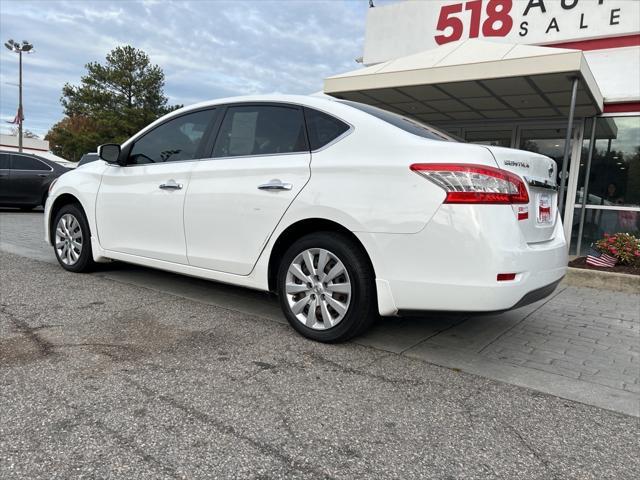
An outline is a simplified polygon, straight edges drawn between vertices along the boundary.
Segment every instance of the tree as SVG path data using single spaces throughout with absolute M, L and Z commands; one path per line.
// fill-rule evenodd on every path
M 86 65 L 87 74 L 81 77 L 80 85 L 74 86 L 67 83 L 63 87 L 61 101 L 64 110 L 65 118 L 53 126 L 45 138 L 49 141 L 53 152 L 71 160 L 78 160 L 82 154 L 95 150 L 99 144 L 112 142 L 121 143 L 139 130 L 159 117 L 180 106 L 168 106 L 168 100 L 163 91 L 164 85 L 164 73 L 158 65 L 153 65 L 146 53 L 130 46 L 116 48 L 107 54 L 105 63 L 92 62 Z
M 111 140 L 104 140 L 95 123 L 87 116 L 76 115 L 72 117 L 65 117 L 53 126 L 46 135 L 45 139 L 49 141 L 51 151 L 55 154 L 71 161 L 79 161 L 81 157 L 84 153 L 96 151 L 98 145 L 109 142 Z

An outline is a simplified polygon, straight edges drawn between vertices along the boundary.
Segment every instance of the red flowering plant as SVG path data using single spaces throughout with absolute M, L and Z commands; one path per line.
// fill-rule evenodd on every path
M 596 247 L 598 251 L 612 256 L 616 258 L 617 264 L 626 265 L 635 265 L 640 266 L 640 239 L 628 233 L 618 233 L 614 234 L 605 234 L 603 239 L 596 242 Z

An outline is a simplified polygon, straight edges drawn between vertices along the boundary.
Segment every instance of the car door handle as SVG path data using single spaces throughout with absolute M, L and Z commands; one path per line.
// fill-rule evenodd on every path
M 273 179 L 267 183 L 259 185 L 258 189 L 270 191 L 290 191 L 293 186 L 291 183 L 285 183 L 278 179 Z
M 182 189 L 183 185 L 178 183 L 174 180 L 172 179 L 168 181 L 167 182 L 160 185 L 159 186 L 160 189 L 173 190 L 178 190 Z
M 42 174 L 38 174 L 38 177 L 48 177 L 49 175 L 50 174 L 43 173 Z

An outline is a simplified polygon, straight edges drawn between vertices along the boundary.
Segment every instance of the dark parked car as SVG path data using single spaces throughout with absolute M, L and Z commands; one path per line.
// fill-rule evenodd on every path
M 6 151 L 0 151 L 0 206 L 20 207 L 22 209 L 31 209 L 44 204 L 46 200 L 49 187 L 52 181 L 64 173 L 70 170 L 55 162 L 36 155 L 30 154 Z
M 91 162 L 95 161 L 99 159 L 99 157 L 97 153 L 87 153 L 83 155 L 78 163 L 78 167 Z

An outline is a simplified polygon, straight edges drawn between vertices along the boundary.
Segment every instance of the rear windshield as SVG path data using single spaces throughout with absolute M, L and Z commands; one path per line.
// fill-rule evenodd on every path
M 372 106 L 362 103 L 344 100 L 340 100 L 340 102 L 374 116 L 384 121 L 409 133 L 428 139 L 444 141 L 458 141 L 454 137 L 431 126 L 416 120 L 412 119 Z

